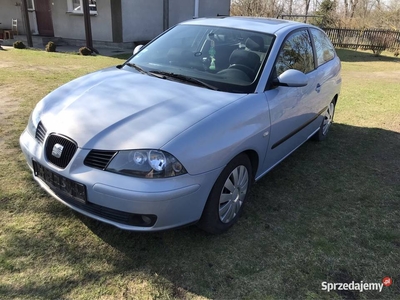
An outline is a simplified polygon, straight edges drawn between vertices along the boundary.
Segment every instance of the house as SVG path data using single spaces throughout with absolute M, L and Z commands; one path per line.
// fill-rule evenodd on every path
M 166 29 L 182 21 L 197 17 L 211 17 L 219 15 L 230 15 L 230 0 L 106 0 L 88 0 L 91 18 L 92 37 L 94 42 L 115 43 L 131 47 L 134 42 L 150 40 Z M 27 0 L 29 20 L 32 33 L 36 35 L 61 38 L 69 43 L 80 42 L 85 39 L 85 33 L 82 0 Z M 19 32 L 24 34 L 21 9 L 21 0 L 1 0 L 0 9 L 0 28 L 10 28 L 12 18 L 17 18 L 19 23 Z

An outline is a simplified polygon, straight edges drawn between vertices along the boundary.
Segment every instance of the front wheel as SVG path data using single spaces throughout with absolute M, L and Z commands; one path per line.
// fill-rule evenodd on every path
M 335 110 L 336 101 L 334 99 L 329 105 L 323 116 L 324 116 L 319 130 L 313 137 L 316 141 L 321 141 L 325 140 L 328 134 L 330 128 L 333 122 L 333 121 Z
M 217 234 L 224 232 L 230 228 L 235 223 L 236 223 L 242 212 L 243 206 L 247 198 L 252 182 L 252 170 L 251 163 L 247 155 L 243 154 L 240 154 L 229 163 L 222 172 L 215 183 L 211 191 L 198 226 L 202 229 L 210 233 Z

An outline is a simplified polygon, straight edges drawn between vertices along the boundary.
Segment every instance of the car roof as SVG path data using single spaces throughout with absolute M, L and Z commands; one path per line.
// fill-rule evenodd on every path
M 292 29 L 306 26 L 310 26 L 309 25 L 302 23 L 286 20 L 269 18 L 255 17 L 239 17 L 236 16 L 232 17 L 205 18 L 194 19 L 183 22 L 180 24 L 197 25 L 204 25 L 225 27 L 256 31 L 274 34 L 278 31 L 284 28 L 288 29 Z

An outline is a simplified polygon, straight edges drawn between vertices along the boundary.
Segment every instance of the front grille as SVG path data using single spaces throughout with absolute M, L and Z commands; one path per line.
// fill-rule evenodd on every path
M 85 165 L 91 167 L 99 169 L 105 170 L 107 166 L 113 157 L 116 155 L 117 151 L 94 150 L 93 150 L 92 149 L 85 159 L 84 162 Z
M 45 127 L 44 126 L 41 121 L 40 121 L 37 127 L 35 137 L 37 141 L 41 144 L 43 144 L 47 131 Z
M 48 161 L 57 166 L 61 168 L 65 168 L 69 163 L 74 155 L 77 149 L 77 144 L 72 140 L 63 136 L 53 134 L 48 137 L 45 148 L 46 157 Z

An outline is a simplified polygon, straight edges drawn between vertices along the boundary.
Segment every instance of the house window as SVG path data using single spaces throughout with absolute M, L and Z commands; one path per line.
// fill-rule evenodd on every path
M 67 0 L 68 6 L 68 12 L 73 13 L 79 14 L 83 14 L 83 0 Z M 88 0 L 89 4 L 89 8 L 90 14 L 97 14 L 97 7 L 96 0 Z

